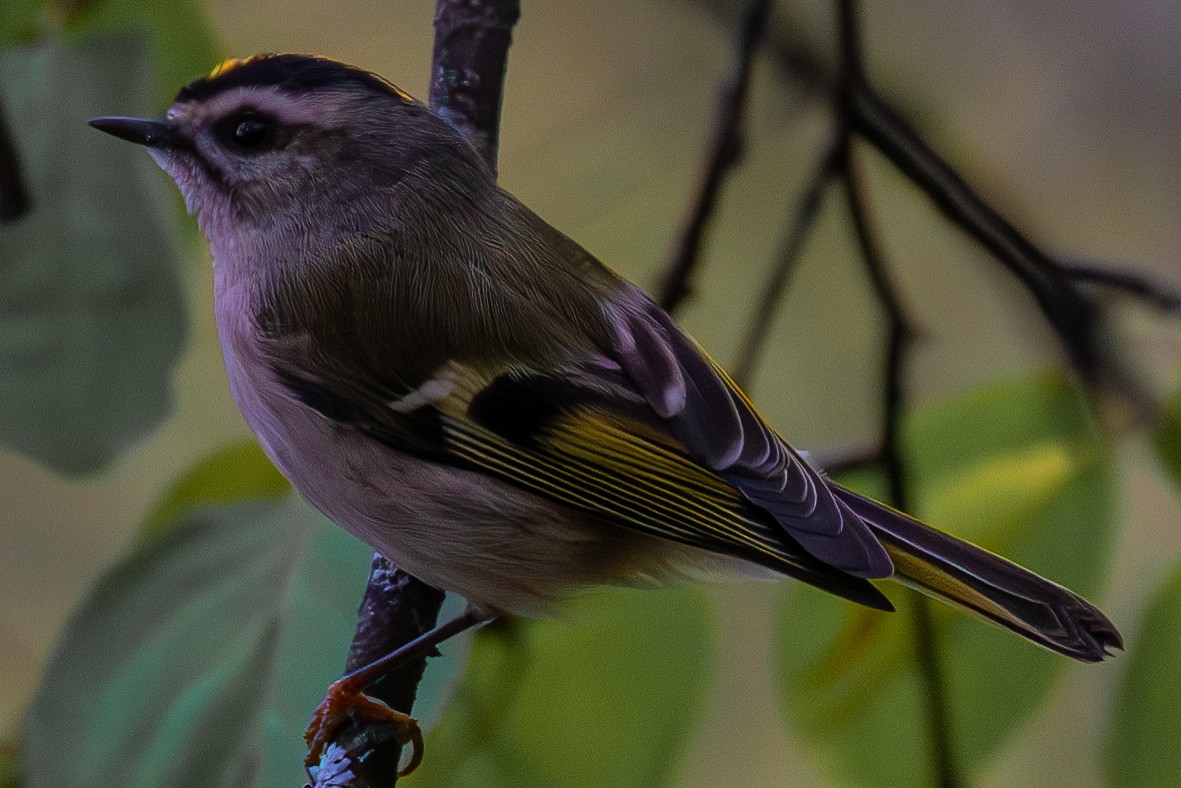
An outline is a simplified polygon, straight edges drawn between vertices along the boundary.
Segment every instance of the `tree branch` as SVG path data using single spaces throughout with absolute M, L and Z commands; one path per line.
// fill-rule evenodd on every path
M 366 591 L 358 612 L 358 623 L 346 662 L 345 673 L 361 668 L 432 629 L 444 598 L 444 593 L 408 575 L 379 554 L 374 554 Z M 313 788 L 384 788 L 396 782 L 402 747 L 391 724 L 366 720 L 349 719 L 335 734 L 317 769 L 311 772 Z M 426 667 L 426 659 L 421 659 L 403 665 L 369 687 L 368 694 L 408 714 L 412 709 L 418 686 Z
M 1136 388 L 1123 364 L 1104 339 L 1108 324 L 1100 304 L 1077 286 L 1080 279 L 1101 283 L 1173 312 L 1172 301 L 1168 289 L 1146 278 L 1142 282 L 1121 284 L 1126 279 L 1116 272 L 1076 276 L 1021 233 L 959 175 L 953 167 L 929 146 L 891 103 L 878 94 L 865 79 L 858 79 L 852 86 L 851 120 L 853 133 L 863 137 L 927 194 L 934 204 L 954 223 L 977 240 L 1028 288 L 1067 354 L 1072 367 L 1092 386 L 1103 381 L 1112 384 L 1142 412 L 1153 413 L 1156 407 Z M 826 86 L 834 86 L 840 77 L 820 57 L 781 26 L 769 26 L 765 44 L 782 76 L 814 95 L 824 95 Z M 720 0 L 695 0 L 719 16 L 730 6 Z
M 1143 275 L 1106 266 L 1078 261 L 1061 261 L 1059 264 L 1066 275 L 1078 282 L 1095 285 L 1101 288 L 1126 294 L 1134 297 L 1157 309 L 1167 313 L 1181 313 L 1181 291 L 1169 288 Z
M 28 193 L 21 175 L 19 161 L 14 141 L 9 131 L 2 103 L 0 103 L 0 223 L 16 221 L 26 213 L 30 206 Z
M 512 30 L 520 15 L 519 0 L 488 0 L 481 2 L 466 0 L 436 0 L 435 35 L 430 101 L 437 112 L 467 136 L 481 153 L 492 170 L 496 172 L 502 94 Z
M 900 297 L 886 269 L 871 222 L 862 177 L 852 150 L 852 131 L 855 126 L 857 96 L 865 82 L 857 5 L 856 0 L 838 0 L 838 21 L 842 66 L 836 99 L 841 172 L 851 221 L 862 259 L 873 290 L 887 317 L 887 349 L 884 373 L 882 427 L 882 459 L 892 505 L 904 510 L 909 506 L 908 481 L 901 446 L 901 421 L 905 405 L 905 372 L 914 335 Z M 915 622 L 915 653 L 927 708 L 926 716 L 932 761 L 938 784 L 943 788 L 955 788 L 961 784 L 957 770 L 944 673 L 939 657 L 938 636 L 926 599 L 912 593 Z
M 1091 384 L 1106 374 L 1115 379 L 1123 377 L 1117 366 L 1102 347 L 1102 313 L 1095 301 L 1079 290 L 1051 258 L 1009 222 L 966 183 L 961 176 L 928 145 L 915 130 L 867 85 L 861 84 L 851 105 L 853 127 L 890 160 L 898 169 L 918 186 L 947 217 L 971 235 L 1026 286 L 1067 351 L 1075 369 Z
M 703 174 L 696 194 L 684 218 L 677 240 L 658 287 L 657 301 L 669 312 L 674 312 L 691 292 L 690 277 L 699 260 L 702 243 L 717 202 L 725 177 L 738 161 L 741 155 L 744 118 L 754 52 L 763 35 L 771 4 L 770 0 L 752 0 L 746 13 L 740 33 L 735 63 L 731 75 L 721 88 Z
M 749 385 L 790 278 L 805 242 L 819 212 L 826 187 L 836 173 L 842 147 L 834 141 L 823 156 L 807 183 L 794 211 L 778 255 L 777 263 L 763 287 L 758 306 L 753 311 L 744 338 L 740 344 L 737 359 L 733 367 L 733 379 L 742 386 Z
M 495 172 L 500 110 L 511 30 L 519 16 L 519 0 L 486 0 L 478 4 L 464 0 L 438 0 L 436 5 L 435 38 L 430 95 L 433 108 L 469 138 Z M 344 673 L 370 664 L 434 627 L 445 594 L 407 574 L 379 554 L 375 554 Z M 336 733 L 319 766 L 309 770 L 312 788 L 388 788 L 396 783 L 402 747 L 388 724 L 350 720 Z M 369 693 L 398 710 L 410 713 L 427 662 L 424 658 L 401 666 L 369 688 Z

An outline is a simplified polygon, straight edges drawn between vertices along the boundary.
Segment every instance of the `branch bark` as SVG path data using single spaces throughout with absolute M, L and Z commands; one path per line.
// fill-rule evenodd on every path
M 520 15 L 519 0 L 489 0 L 481 3 L 468 0 L 438 0 L 436 4 L 435 35 L 430 101 L 437 112 L 467 136 L 483 156 L 492 170 L 496 171 L 501 108 L 508 49 L 511 44 L 511 32 Z
M 435 33 L 430 100 L 436 111 L 466 135 L 495 172 L 502 95 L 512 28 L 519 17 L 519 0 L 488 0 L 478 3 L 467 0 L 438 0 L 436 6 Z M 434 627 L 445 594 L 409 575 L 379 554 L 375 554 L 345 670 L 345 674 L 375 661 Z M 338 731 L 317 768 L 310 770 L 309 788 L 388 788 L 396 783 L 402 748 L 388 724 L 351 720 Z M 399 667 L 369 688 L 370 694 L 400 711 L 410 713 L 426 664 L 425 658 Z

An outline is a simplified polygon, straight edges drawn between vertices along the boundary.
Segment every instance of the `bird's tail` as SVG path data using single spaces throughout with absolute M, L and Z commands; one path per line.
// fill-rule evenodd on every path
M 1085 662 L 1098 662 L 1110 655 L 1107 648 L 1123 648 L 1121 634 L 1102 612 L 1070 591 L 1003 558 L 926 525 L 902 513 L 833 484 L 831 489 L 869 526 L 886 549 L 895 566 L 894 579 L 938 599 L 963 608 L 1014 631 L 1044 647 Z

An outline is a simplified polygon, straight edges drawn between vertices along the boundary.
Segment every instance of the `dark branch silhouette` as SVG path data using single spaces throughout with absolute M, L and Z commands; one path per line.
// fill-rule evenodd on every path
M 781 302 L 801 251 L 819 212 L 825 191 L 837 171 L 842 149 L 835 139 L 820 161 L 806 185 L 794 211 L 778 255 L 776 264 L 762 290 L 758 306 L 754 309 L 732 370 L 733 378 L 742 386 L 749 385 L 768 336 L 777 306 Z
M 675 311 L 691 292 L 691 275 L 700 258 L 701 245 L 714 211 L 725 177 L 738 161 L 741 153 L 744 117 L 754 51 L 762 37 L 771 4 L 769 0 L 752 0 L 742 24 L 737 55 L 732 74 L 721 88 L 713 129 L 697 194 L 691 203 L 658 289 L 657 300 L 670 313 Z
M 503 87 L 512 30 L 520 15 L 519 2 L 503 0 L 476 2 L 461 0 L 436 0 L 435 35 L 430 100 L 436 111 L 471 139 L 492 169 L 496 170 Z
M 914 334 L 901 299 L 886 267 L 869 215 L 868 201 L 859 167 L 852 149 L 852 142 L 858 87 L 865 84 L 856 0 L 840 0 L 838 7 L 841 72 L 835 99 L 838 114 L 837 133 L 840 166 L 852 228 L 873 291 L 887 317 L 886 352 L 883 386 L 882 432 L 882 461 L 892 505 L 905 510 L 910 502 L 907 468 L 902 452 L 900 434 L 905 402 L 905 376 Z M 939 657 L 938 636 L 927 600 L 916 594 L 911 594 L 915 619 L 915 653 L 923 686 L 927 712 L 926 717 L 932 761 L 937 781 L 941 788 L 955 788 L 961 784 L 957 770 L 944 673 Z
M 1143 416 L 1154 417 L 1158 408 L 1139 390 L 1106 336 L 1109 326 L 1101 305 L 1078 285 L 1095 281 L 1174 312 L 1172 291 L 1150 280 L 1099 269 L 1079 273 L 1058 262 L 1023 234 L 959 175 L 957 171 L 930 146 L 892 103 L 877 93 L 865 78 L 859 78 L 849 85 L 853 100 L 850 105 L 852 133 L 873 145 L 906 177 L 916 184 L 949 219 L 989 250 L 996 260 L 1026 285 L 1066 352 L 1072 368 L 1091 385 L 1110 384 L 1132 402 Z M 831 96 L 841 75 L 783 25 L 768 25 L 764 43 L 781 75 L 815 97 Z M 698 4 L 720 16 L 728 15 L 729 4 L 718 0 L 697 0 Z
M 1146 276 L 1129 271 L 1121 270 L 1107 266 L 1077 261 L 1064 261 L 1060 263 L 1064 272 L 1075 281 L 1096 286 L 1101 289 L 1132 296 L 1155 308 L 1167 313 L 1181 313 L 1181 290 L 1170 289 Z
M 30 201 L 22 176 L 15 144 L 9 131 L 3 106 L 0 102 L 0 223 L 16 221 L 26 213 L 30 206 Z
M 436 6 L 435 35 L 430 96 L 433 108 L 469 137 L 495 171 L 502 94 L 512 28 L 519 16 L 519 0 L 488 0 L 480 4 L 459 0 L 438 0 Z M 435 627 L 444 594 L 397 568 L 380 554 L 375 554 L 345 670 L 345 674 L 371 663 Z M 309 785 L 313 788 L 388 788 L 396 783 L 402 748 L 388 723 L 350 720 L 337 731 Z M 426 664 L 425 658 L 403 664 L 369 688 L 369 694 L 398 710 L 410 714 Z

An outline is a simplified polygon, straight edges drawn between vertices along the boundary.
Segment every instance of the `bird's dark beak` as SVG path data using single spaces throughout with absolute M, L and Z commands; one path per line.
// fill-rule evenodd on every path
M 153 148 L 176 147 L 183 143 L 183 138 L 176 126 L 167 120 L 145 119 L 126 117 L 103 117 L 90 120 L 88 124 L 99 130 L 128 141 Z

